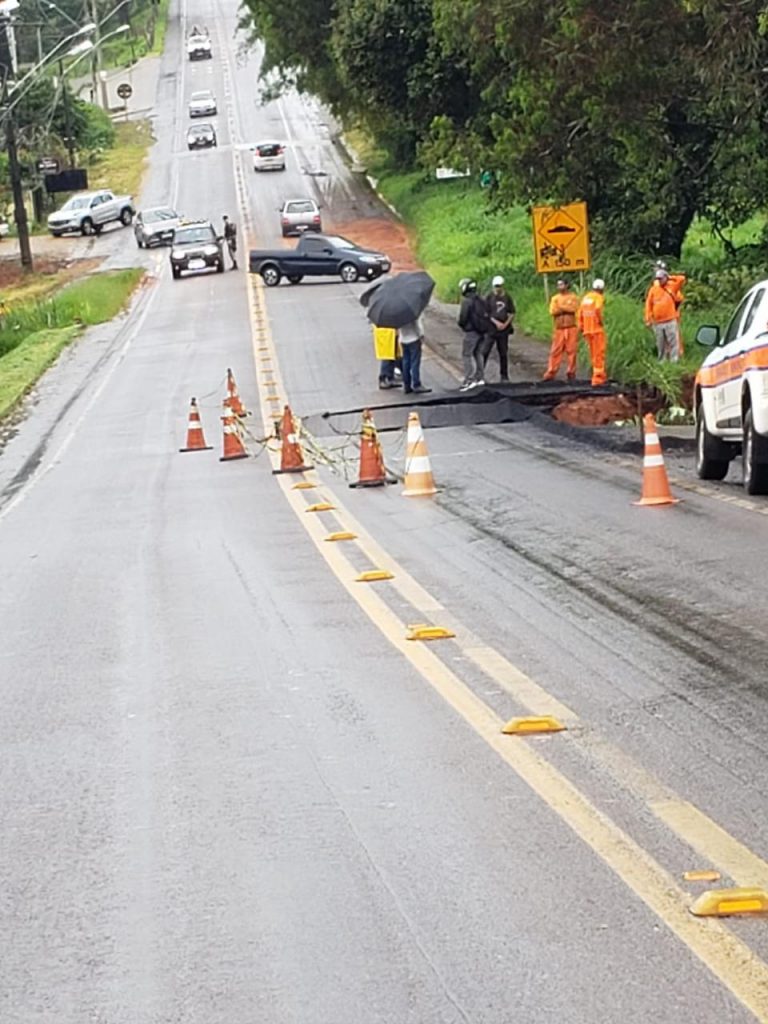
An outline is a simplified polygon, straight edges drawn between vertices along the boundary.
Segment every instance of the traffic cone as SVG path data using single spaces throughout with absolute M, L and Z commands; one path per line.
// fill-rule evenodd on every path
M 678 503 L 679 499 L 674 498 L 671 493 L 654 416 L 649 413 L 643 417 L 644 439 L 643 479 L 641 498 L 632 504 L 640 506 L 647 506 L 664 505 Z
M 357 482 L 349 483 L 351 488 L 382 486 L 389 483 L 396 483 L 395 479 L 387 475 L 384 464 L 383 454 L 372 415 L 369 410 L 364 410 L 360 438 L 360 457 L 359 478 Z
M 219 461 L 229 461 L 248 457 L 239 433 L 236 416 L 231 408 L 224 402 L 224 414 L 221 418 L 223 425 L 223 453 Z
M 227 368 L 227 387 L 228 397 L 224 400 L 224 404 L 230 408 L 235 415 L 241 417 L 247 415 L 247 411 L 244 406 L 239 396 L 234 376 L 231 369 Z
M 281 452 L 281 464 L 279 470 L 273 470 L 273 474 L 290 473 L 299 473 L 309 470 L 314 467 L 304 463 L 304 455 L 298 439 L 296 423 L 289 406 L 285 404 L 282 420 L 280 426 Z
M 196 398 L 192 397 L 191 401 L 188 424 L 186 447 L 179 449 L 180 452 L 187 452 L 201 450 L 211 450 L 212 446 L 206 445 L 197 404 Z
M 407 437 L 407 449 L 405 469 L 405 488 L 402 492 L 403 496 L 429 496 L 438 493 L 434 482 L 430 462 L 422 428 L 418 414 L 414 411 L 409 414 Z

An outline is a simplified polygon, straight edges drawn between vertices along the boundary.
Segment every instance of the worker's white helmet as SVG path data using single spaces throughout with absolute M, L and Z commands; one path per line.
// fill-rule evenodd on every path
M 592 286 L 594 290 L 601 291 L 605 290 L 605 281 L 600 278 L 595 278 Z

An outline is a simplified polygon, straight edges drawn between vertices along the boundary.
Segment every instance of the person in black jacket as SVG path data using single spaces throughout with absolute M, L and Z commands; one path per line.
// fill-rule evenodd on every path
M 223 231 L 224 237 L 232 264 L 231 269 L 238 269 L 236 257 L 237 245 L 237 231 L 235 223 L 229 220 L 228 215 L 223 215 L 223 221 L 224 227 Z
M 477 292 L 477 282 L 471 279 L 465 278 L 460 281 L 459 288 L 463 297 L 457 322 L 464 333 L 462 349 L 465 376 L 459 390 L 466 391 L 485 384 L 483 377 L 485 356 L 484 352 L 485 340 L 491 326 L 490 319 L 485 301 Z
M 491 322 L 491 327 L 485 347 L 485 362 L 495 346 L 498 355 L 500 372 L 500 382 L 509 382 L 508 363 L 509 339 L 510 335 L 514 330 L 513 321 L 516 311 L 515 304 L 504 288 L 504 278 L 498 274 L 492 281 L 492 291 L 485 297 Z

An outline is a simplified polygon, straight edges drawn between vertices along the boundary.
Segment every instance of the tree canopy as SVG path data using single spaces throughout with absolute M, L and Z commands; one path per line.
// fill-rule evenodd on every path
M 596 232 L 618 250 L 677 255 L 692 218 L 706 214 L 718 230 L 740 222 L 768 202 L 768 44 L 765 0 L 523 0 L 246 0 L 255 34 L 265 43 L 264 72 L 314 92 L 343 118 L 362 121 L 399 163 L 446 164 L 494 172 L 493 202 L 501 204 L 587 200 Z

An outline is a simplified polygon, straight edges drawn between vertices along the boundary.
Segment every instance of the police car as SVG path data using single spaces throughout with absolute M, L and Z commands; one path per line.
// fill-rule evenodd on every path
M 697 446 L 696 467 L 699 478 L 710 480 L 724 480 L 733 457 L 741 452 L 744 487 L 749 494 L 768 494 L 768 280 L 755 284 L 742 299 L 724 331 L 713 325 L 700 326 L 696 336 L 697 342 L 712 349 L 696 375 L 694 394 Z

